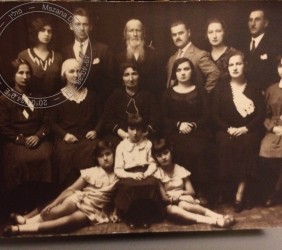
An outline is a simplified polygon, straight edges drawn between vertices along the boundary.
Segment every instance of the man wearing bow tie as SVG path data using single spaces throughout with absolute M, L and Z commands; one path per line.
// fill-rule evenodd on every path
M 72 23 L 70 25 L 70 29 L 73 33 L 75 39 L 73 43 L 66 47 L 66 48 L 63 52 L 64 59 L 75 58 L 82 63 L 82 73 L 87 72 L 83 70 L 83 65 L 90 65 L 90 70 L 88 75 L 86 78 L 83 86 L 95 91 L 101 98 L 101 100 L 105 100 L 110 94 L 114 87 L 114 82 L 113 78 L 114 72 L 114 67 L 112 54 L 108 46 L 95 40 L 96 39 L 90 39 L 90 33 L 92 30 L 92 26 L 90 16 L 86 10 L 82 8 L 78 8 L 74 10 Z M 90 60 L 89 64 L 83 64 L 83 60 Z
M 252 83 L 256 85 L 260 90 L 265 91 L 267 88 L 269 86 L 278 80 L 278 76 L 276 68 L 275 57 L 281 52 L 281 48 L 279 48 L 277 40 L 279 39 L 273 37 L 266 31 L 269 25 L 269 21 L 266 14 L 266 11 L 262 9 L 255 9 L 249 13 L 248 26 L 251 37 L 245 43 L 245 47 L 243 50 L 246 56 L 246 60 L 248 64 L 249 76 L 248 80 Z
M 178 50 L 175 54 L 170 57 L 167 66 L 168 78 L 167 83 L 167 87 L 173 86 L 174 82 L 171 79 L 172 68 L 175 60 L 181 57 L 185 57 L 191 60 L 195 68 L 196 79 L 197 83 L 205 87 L 208 93 L 215 87 L 219 78 L 220 73 L 217 67 L 213 62 L 210 57 L 209 53 L 196 47 L 191 41 L 191 32 L 188 26 L 181 20 L 171 23 L 171 33 L 172 39 L 174 43 Z

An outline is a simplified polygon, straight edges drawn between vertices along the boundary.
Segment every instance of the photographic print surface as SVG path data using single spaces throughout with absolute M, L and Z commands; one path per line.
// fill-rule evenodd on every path
M 2 1 L 0 5 L 0 189 L 0 232 L 3 236 L 22 237 L 140 233 L 239 230 L 282 227 L 282 59 L 281 2 L 232 1 L 174 2 L 162 1 L 140 2 L 68 2 L 64 1 L 36 2 L 16 2 Z

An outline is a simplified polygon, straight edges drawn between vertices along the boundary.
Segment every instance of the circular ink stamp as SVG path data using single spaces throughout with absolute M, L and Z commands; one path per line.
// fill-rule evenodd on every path
M 20 4 L 13 8 L 8 11 L 0 17 L 0 39 L 4 39 L 5 30 L 9 25 L 13 25 L 14 21 L 19 19 L 26 15 L 42 13 L 46 14 L 51 15 L 52 18 L 57 18 L 61 21 L 66 23 L 68 27 L 72 26 L 72 29 L 82 29 L 77 24 L 76 26 L 75 18 L 71 12 L 59 5 L 53 3 L 47 2 L 31 2 L 29 3 Z M 58 105 L 66 100 L 66 98 L 62 98 L 61 92 L 59 92 L 49 96 L 37 97 L 28 97 L 28 103 L 26 100 L 26 96 L 18 92 L 13 88 L 10 85 L 6 80 L 4 76 L 3 72 L 0 72 L 0 91 L 5 97 L 14 102 L 22 106 L 28 107 L 32 106 L 35 108 L 46 108 Z M 88 37 L 90 49 L 90 53 L 83 55 L 82 59 L 80 62 L 80 71 L 79 76 L 76 82 L 76 88 L 79 89 L 81 88 L 87 79 L 91 67 L 92 61 L 92 50 L 91 43 L 89 37 Z M 69 92 L 69 96 L 73 95 Z

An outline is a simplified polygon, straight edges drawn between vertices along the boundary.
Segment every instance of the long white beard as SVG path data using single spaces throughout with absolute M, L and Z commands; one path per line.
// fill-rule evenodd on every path
M 130 60 L 135 57 L 135 54 L 138 54 L 138 60 L 142 61 L 140 62 L 144 61 L 145 55 L 145 51 L 144 46 L 145 44 L 144 40 L 138 39 L 129 39 L 126 41 L 127 49 L 127 59 Z

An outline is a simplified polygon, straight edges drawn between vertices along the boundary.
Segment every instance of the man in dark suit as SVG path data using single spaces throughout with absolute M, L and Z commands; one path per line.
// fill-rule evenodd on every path
M 248 80 L 252 83 L 258 86 L 259 90 L 265 91 L 267 87 L 274 83 L 278 81 L 277 66 L 275 59 L 281 50 L 278 45 L 279 39 L 272 37 L 267 31 L 269 23 L 265 10 L 261 9 L 256 9 L 251 11 L 249 15 L 248 25 L 251 37 L 246 41 L 243 50 L 246 56 L 246 60 L 248 64 Z
M 126 43 L 126 47 L 117 57 L 117 61 L 119 65 L 125 62 L 130 62 L 134 64 L 137 68 L 139 72 L 140 78 L 140 85 L 146 89 L 157 95 L 161 94 L 163 89 L 165 88 L 164 79 L 162 79 L 162 68 L 163 68 L 158 55 L 152 45 L 152 41 L 148 47 L 145 43 L 145 28 L 143 24 L 140 20 L 136 19 L 131 19 L 125 24 L 124 31 L 124 40 Z
M 64 60 L 70 58 L 75 58 L 82 63 L 82 75 L 86 77 L 84 80 L 83 78 L 84 86 L 90 89 L 95 91 L 101 98 L 101 100 L 105 100 L 110 94 L 114 87 L 114 68 L 113 57 L 111 52 L 108 46 L 95 40 L 90 40 L 89 35 L 92 29 L 91 21 L 89 13 L 85 9 L 81 8 L 76 8 L 73 13 L 73 20 L 70 25 L 70 29 L 74 32 L 75 41 L 71 44 L 67 46 L 63 53 Z M 90 69 L 87 77 L 87 70 L 84 70 L 85 66 L 87 69 L 89 65 Z M 89 64 L 87 60 L 91 60 Z
M 195 68 L 196 82 L 204 86 L 208 93 L 215 87 L 220 76 L 220 72 L 217 67 L 212 61 L 208 52 L 201 50 L 192 44 L 190 37 L 191 36 L 191 32 L 188 26 L 181 20 L 171 23 L 171 33 L 172 39 L 174 43 L 178 50 L 175 54 L 170 57 L 167 66 L 168 78 L 167 83 L 167 87 L 175 85 L 171 78 L 172 68 L 175 60 L 181 57 L 185 57 L 191 60 Z

